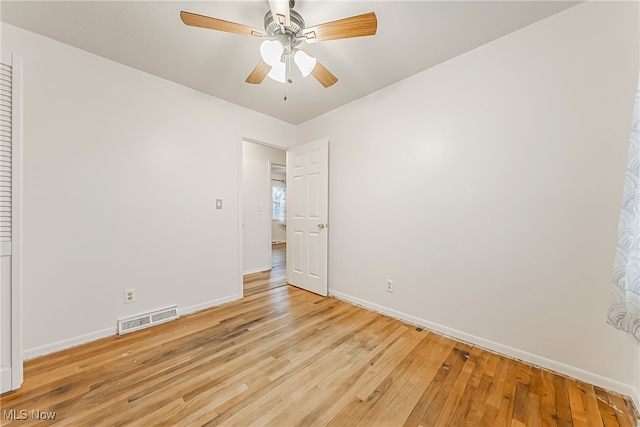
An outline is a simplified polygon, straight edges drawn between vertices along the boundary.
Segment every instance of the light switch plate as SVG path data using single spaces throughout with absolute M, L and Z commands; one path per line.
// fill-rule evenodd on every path
M 222 209 L 222 199 L 216 199 L 216 209 Z

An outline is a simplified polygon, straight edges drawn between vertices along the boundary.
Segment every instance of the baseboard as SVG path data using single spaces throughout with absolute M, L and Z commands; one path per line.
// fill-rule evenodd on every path
M 550 359 L 463 332 L 380 305 L 334 290 L 329 290 L 329 294 L 337 298 L 354 304 L 407 322 L 433 331 L 449 337 L 475 345 L 494 352 L 544 368 L 630 397 L 638 405 L 639 393 L 632 385 L 624 383 Z
M 24 360 L 27 360 L 57 352 L 86 343 L 117 334 L 117 326 L 107 328 L 45 345 L 26 350 L 23 353 Z M 240 299 L 242 295 L 234 294 L 233 295 L 182 308 L 178 308 L 178 312 L 179 316 L 183 316 L 212 307 L 221 305 L 228 302 Z M 114 319 L 114 324 L 117 322 Z
M 243 276 L 246 275 L 261 272 L 267 271 L 272 269 L 271 265 L 249 270 L 243 272 Z
M 69 338 L 45 345 L 24 350 L 23 355 L 24 360 L 28 360 L 60 351 L 76 346 L 92 341 L 117 334 L 117 327 L 114 320 L 114 326 L 74 337 Z
M 11 390 L 12 388 L 12 372 L 11 368 L 8 367 L 0 369 L 0 393 L 4 393 Z
M 182 308 L 178 308 L 178 312 L 180 316 L 184 316 L 203 310 L 224 304 L 233 301 L 243 298 L 241 294 L 234 294 L 229 296 L 221 298 L 198 304 Z

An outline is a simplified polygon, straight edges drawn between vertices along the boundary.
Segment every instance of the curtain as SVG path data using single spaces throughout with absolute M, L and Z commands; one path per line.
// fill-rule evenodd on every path
M 639 86 L 636 92 L 627 170 L 625 180 L 623 203 L 619 222 L 612 284 L 610 294 L 610 304 L 608 312 L 608 322 L 615 327 L 628 333 L 640 343 L 640 79 Z

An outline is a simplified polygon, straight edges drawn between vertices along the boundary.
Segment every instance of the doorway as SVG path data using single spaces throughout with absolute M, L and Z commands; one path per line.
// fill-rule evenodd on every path
M 286 150 L 281 148 L 253 141 L 242 140 L 242 257 L 243 297 L 287 284 L 286 270 Z

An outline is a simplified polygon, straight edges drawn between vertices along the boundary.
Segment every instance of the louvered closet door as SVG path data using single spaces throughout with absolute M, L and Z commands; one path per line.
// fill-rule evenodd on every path
M 14 370 L 13 363 L 13 328 L 14 324 L 12 299 L 13 295 L 12 282 L 12 156 L 12 67 L 0 62 L 0 292 L 0 332 L 1 336 L 0 355 L 0 392 L 5 392 L 14 388 L 13 383 Z

